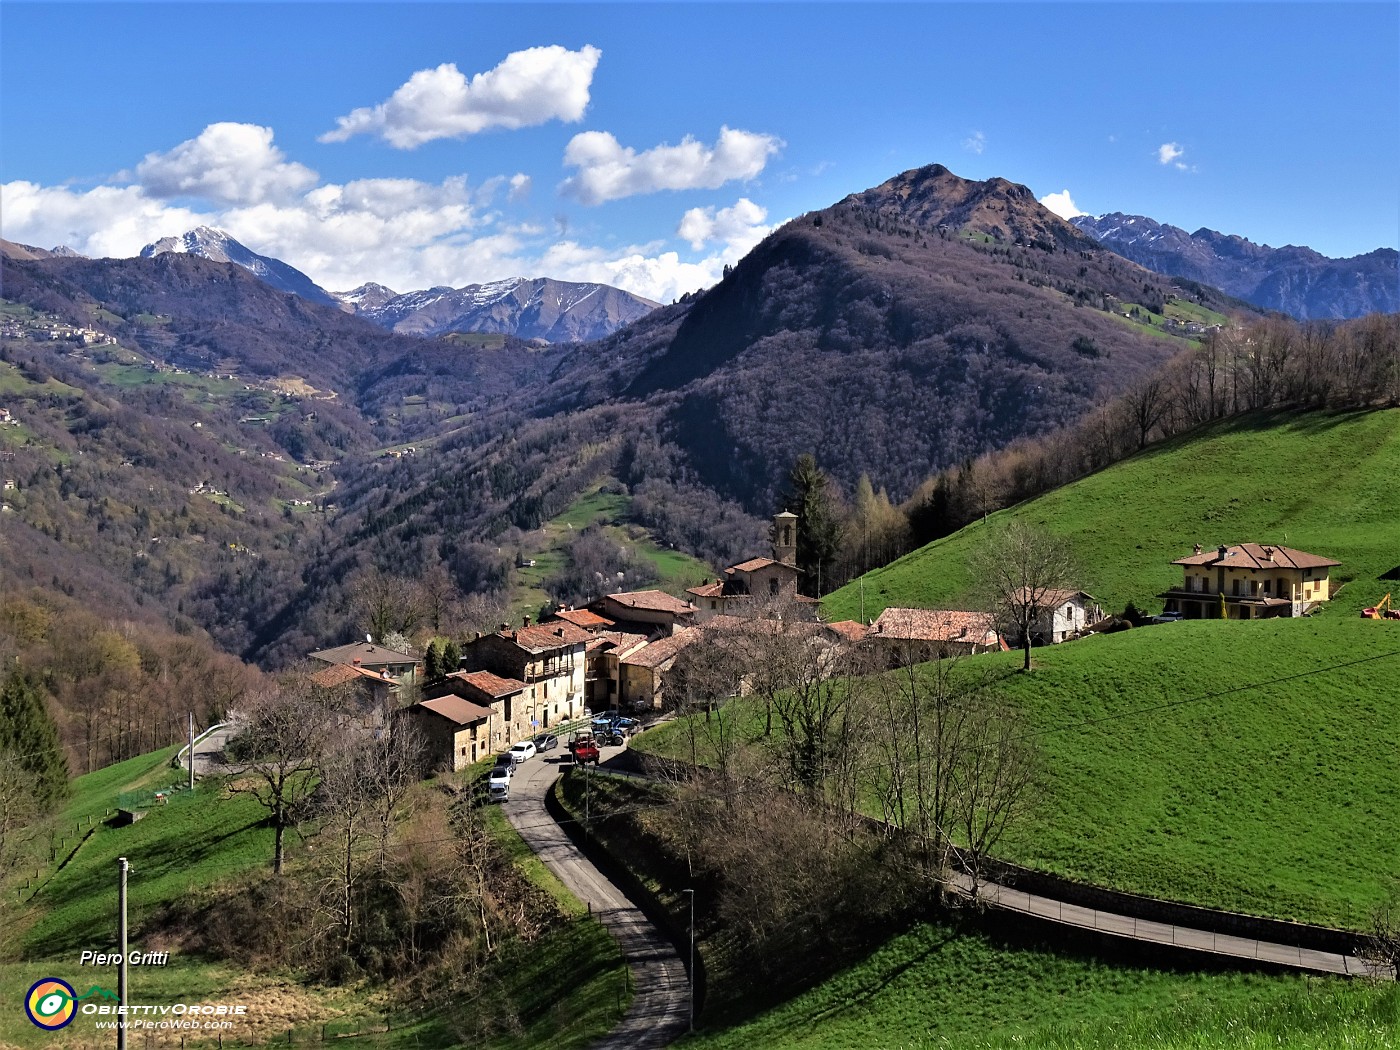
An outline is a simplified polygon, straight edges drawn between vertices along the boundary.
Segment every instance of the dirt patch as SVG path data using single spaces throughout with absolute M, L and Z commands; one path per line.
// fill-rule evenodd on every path
M 292 376 L 290 377 L 280 377 L 268 381 L 267 385 L 278 392 L 294 397 L 312 397 L 322 392 L 311 386 L 302 377 Z

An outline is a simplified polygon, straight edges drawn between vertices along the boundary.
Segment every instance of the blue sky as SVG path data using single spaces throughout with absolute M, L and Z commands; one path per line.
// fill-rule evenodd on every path
M 374 279 L 399 291 L 525 275 L 608 281 L 663 301 L 710 282 L 776 223 L 935 161 L 968 178 L 1008 177 L 1065 210 L 1137 212 L 1193 230 L 1205 226 L 1273 245 L 1305 244 L 1336 257 L 1400 243 L 1400 6 L 1393 3 L 856 4 L 25 4 L 0 3 L 0 235 L 46 248 L 63 242 L 92 255 L 134 255 L 144 243 L 205 223 L 222 227 L 253 249 L 288 261 L 335 291 Z

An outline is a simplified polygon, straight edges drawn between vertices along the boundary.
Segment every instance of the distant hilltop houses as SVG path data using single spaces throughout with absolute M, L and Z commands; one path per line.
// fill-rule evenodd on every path
M 57 320 L 42 318 L 25 320 L 7 318 L 0 322 L 0 337 L 20 339 L 46 339 L 52 341 L 67 341 L 80 343 L 84 346 L 94 346 L 115 345 L 116 339 L 106 333 L 84 327 L 71 325 Z

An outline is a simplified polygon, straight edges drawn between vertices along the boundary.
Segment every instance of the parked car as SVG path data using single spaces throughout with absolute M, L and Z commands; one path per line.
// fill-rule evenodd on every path
M 511 748 L 510 753 L 514 762 L 518 764 L 532 757 L 536 754 L 536 746 L 531 740 L 526 740 L 515 743 Z
M 495 765 L 496 770 L 504 769 L 507 776 L 512 775 L 514 771 L 515 759 L 511 752 L 507 751 L 496 756 Z
M 491 770 L 488 776 L 488 795 L 493 799 L 501 798 L 503 800 L 509 797 L 509 788 L 512 777 L 512 773 L 510 767 L 498 765 Z M 504 792 L 504 797 L 500 796 L 498 792 Z
M 546 733 L 541 733 L 535 737 L 533 742 L 536 749 L 537 753 L 543 753 L 558 748 L 560 742 L 558 737 L 554 735 Z

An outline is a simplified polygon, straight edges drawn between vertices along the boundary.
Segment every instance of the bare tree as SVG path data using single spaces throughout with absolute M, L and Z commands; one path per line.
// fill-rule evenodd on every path
M 979 580 L 991 610 L 1004 633 L 1012 635 L 1024 650 L 1023 670 L 1030 671 L 1033 638 L 1038 622 L 1056 604 L 1050 600 L 1052 592 L 1069 587 L 1076 572 L 1070 544 L 1040 528 L 1014 522 L 991 533 L 975 553 L 972 562 L 974 578 Z
M 292 673 L 282 676 L 275 687 L 258 696 L 249 714 L 247 728 L 230 746 L 231 757 L 246 769 L 233 780 L 233 792 L 249 794 L 266 809 L 275 832 L 274 874 L 284 874 L 285 832 L 296 823 L 298 807 L 315 789 L 336 707 L 330 701 L 342 691 L 321 689 L 304 673 Z
M 958 760 L 952 768 L 952 791 L 960 842 L 958 850 L 963 868 L 972 878 L 972 893 L 975 897 L 987 860 L 1007 828 L 1034 802 L 1037 761 L 1019 715 L 1008 707 L 963 698 L 954 707 L 958 732 Z
M 351 612 L 357 624 L 378 640 L 394 632 L 407 636 L 412 634 L 422 620 L 419 588 L 414 581 L 389 575 L 376 568 L 371 567 L 357 570 L 349 587 Z
M 0 750 L 0 876 L 14 864 L 41 811 L 37 798 L 35 775 L 25 768 L 17 756 L 11 750 Z

